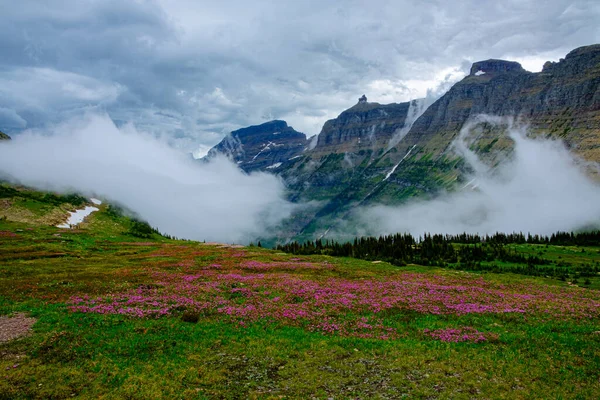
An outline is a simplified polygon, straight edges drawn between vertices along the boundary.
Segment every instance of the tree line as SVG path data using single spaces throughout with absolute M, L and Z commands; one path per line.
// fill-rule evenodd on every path
M 507 246 L 513 244 L 528 244 L 570 246 L 600 246 L 600 230 L 589 232 L 558 232 L 548 236 L 544 236 L 519 233 L 505 234 L 482 235 L 464 233 L 456 235 L 425 234 L 417 238 L 409 234 L 398 234 L 375 237 L 364 237 L 356 238 L 351 242 L 340 243 L 333 240 L 320 240 L 282 244 L 276 246 L 277 250 L 298 255 L 310 255 L 317 254 L 341 257 L 350 257 L 373 261 L 378 260 L 401 266 L 412 264 L 446 267 L 465 270 L 496 272 L 509 272 L 538 276 L 547 275 L 559 278 L 565 277 L 567 272 L 572 270 L 581 276 L 597 273 L 600 268 L 592 265 L 574 268 L 570 264 L 562 262 L 561 265 L 551 265 L 552 261 L 533 254 L 525 254 Z M 509 267 L 501 263 L 517 264 Z

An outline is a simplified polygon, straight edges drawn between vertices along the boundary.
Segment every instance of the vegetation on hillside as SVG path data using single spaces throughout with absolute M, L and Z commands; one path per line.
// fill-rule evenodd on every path
M 526 235 L 520 233 L 508 234 L 498 233 L 484 236 L 464 234 L 458 235 L 426 235 L 416 238 L 409 234 L 400 234 L 377 237 L 368 237 L 356 238 L 353 242 L 339 243 L 335 241 L 323 240 L 309 241 L 302 243 L 294 242 L 276 246 L 277 250 L 293 254 L 305 255 L 320 254 L 342 257 L 351 257 L 373 261 L 380 260 L 399 266 L 414 264 L 444 267 L 457 270 L 502 273 L 507 272 L 533 276 L 545 276 L 600 287 L 600 231 L 575 233 L 558 232 L 550 236 Z
M 88 203 L 88 199 L 77 194 L 62 194 L 36 191 L 23 187 L 15 186 L 0 182 L 0 217 L 11 221 L 49 225 L 54 225 L 66 222 L 69 211 L 73 211 Z
M 53 206 L 59 206 L 65 204 L 69 204 L 77 207 L 89 202 L 86 198 L 77 194 L 67 194 L 63 195 L 54 193 L 31 190 L 24 188 L 16 188 L 10 185 L 0 183 L 0 199 L 15 199 L 13 198 L 29 200 Z
M 469 257 L 484 266 L 492 255 L 496 264 L 509 267 L 531 262 L 537 267 L 554 267 L 558 261 L 571 264 L 564 268 L 574 275 L 581 265 L 598 266 L 598 234 L 557 234 L 547 238 L 507 235 L 483 237 L 466 235 L 414 238 L 404 235 L 384 239 L 364 238 L 345 245 L 319 241 L 303 247 L 317 255 L 292 255 L 262 248 L 204 244 L 162 236 L 147 224 L 130 219 L 119 207 L 103 204 L 76 229 L 64 230 L 41 224 L 0 220 L 0 317 L 36 318 L 31 335 L 0 343 L 0 399 L 61 398 L 260 398 L 489 398 L 501 393 L 510 398 L 593 398 L 600 390 L 600 293 L 595 276 L 588 287 L 578 287 L 559 280 L 508 274 L 462 272 L 451 268 Z M 389 259 L 431 264 L 395 266 L 381 259 L 401 241 L 404 255 Z M 453 255 L 458 259 L 442 268 L 433 265 Z M 41 194 L 29 203 L 32 208 L 43 199 L 54 199 Z M 364 259 L 328 256 L 335 251 Z
M 600 292 L 552 280 L 504 274 L 478 274 L 414 265 L 402 267 L 343 257 L 289 255 L 258 247 L 238 248 L 172 240 L 154 234 L 150 239 L 133 236 L 131 222 L 115 209 L 103 205 L 100 211 L 91 215 L 81 230 L 60 230 L 53 227 L 0 221 L 0 316 L 23 312 L 38 319 L 30 336 L 0 344 L 1 398 L 273 398 L 402 398 L 454 398 L 495 397 L 499 392 L 513 398 L 593 398 L 600 389 L 600 336 L 598 332 Z M 582 246 L 571 256 L 595 262 L 597 249 Z M 453 246 L 481 246 L 490 239 L 455 238 Z M 569 248 L 548 243 L 549 252 Z M 527 239 L 513 246 L 547 246 L 527 243 Z

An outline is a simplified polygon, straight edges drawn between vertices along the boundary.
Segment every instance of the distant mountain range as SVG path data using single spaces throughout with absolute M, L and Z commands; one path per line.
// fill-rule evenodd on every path
M 600 44 L 574 49 L 560 62 L 547 62 L 540 73 L 532 73 L 523 69 L 519 63 L 492 59 L 474 63 L 468 76 L 456 84 L 443 96 L 425 109 L 423 100 L 383 105 L 369 102 L 364 95 L 357 104 L 326 123 L 311 145 L 303 134 L 296 131 L 284 121 L 275 121 L 234 131 L 208 153 L 209 159 L 220 153 L 225 154 L 247 172 L 264 171 L 280 175 L 287 184 L 290 201 L 301 202 L 313 201 L 314 207 L 304 208 L 287 223 L 279 235 L 289 238 L 312 238 L 321 236 L 331 223 L 358 205 L 379 204 L 398 204 L 416 196 L 433 197 L 442 190 L 451 191 L 464 184 L 465 166 L 463 160 L 451 151 L 451 145 L 466 122 L 476 115 L 512 116 L 528 124 L 531 133 L 561 138 L 572 151 L 588 161 L 600 162 Z M 510 150 L 510 143 L 498 128 L 484 125 L 473 147 L 486 161 L 492 164 L 502 159 L 501 155 Z

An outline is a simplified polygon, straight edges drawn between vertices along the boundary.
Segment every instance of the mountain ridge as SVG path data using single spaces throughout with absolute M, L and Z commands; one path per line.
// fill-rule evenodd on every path
M 220 154 L 224 155 L 234 162 L 243 170 L 247 172 L 275 170 L 291 158 L 295 157 L 304 151 L 309 144 L 305 134 L 296 131 L 283 120 L 274 120 L 261 124 L 239 129 L 230 133 L 218 144 L 209 150 L 205 160 L 209 160 Z
M 354 152 L 374 147 L 384 147 L 391 139 L 396 132 L 404 126 L 410 106 L 410 102 L 383 104 L 368 102 L 366 96 L 363 96 L 356 105 L 344 111 L 337 118 L 326 121 L 321 131 L 317 137 L 317 143 L 311 154 L 320 155 L 334 153 L 341 153 Z
M 387 104 L 369 103 L 364 95 L 356 104 L 325 123 L 314 148 L 302 151 L 273 172 L 282 177 L 287 184 L 289 200 L 296 202 L 309 202 L 317 200 L 319 205 L 308 211 L 304 208 L 284 230 L 287 237 L 313 238 L 322 235 L 330 224 L 359 205 L 380 204 L 400 204 L 414 197 L 431 198 L 443 191 L 453 191 L 462 186 L 468 169 L 461 157 L 452 151 L 452 145 L 464 124 L 481 114 L 509 117 L 528 124 L 531 134 L 561 139 L 577 155 L 590 162 L 600 163 L 600 44 L 576 48 L 557 62 L 547 62 L 542 71 L 537 73 L 526 71 L 518 62 L 493 59 L 474 62 L 469 74 L 450 88 L 447 92 L 421 112 L 413 113 L 418 101 Z M 503 132 L 506 128 L 482 124 L 472 149 L 491 165 L 500 162 L 510 153 L 512 144 Z

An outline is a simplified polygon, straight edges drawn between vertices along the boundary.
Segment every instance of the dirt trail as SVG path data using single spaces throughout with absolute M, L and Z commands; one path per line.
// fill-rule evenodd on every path
M 28 317 L 24 314 L 20 313 L 12 316 L 6 316 L 0 317 L 0 343 L 6 342 L 15 339 L 25 336 L 31 331 L 31 328 L 37 320 L 33 318 Z

